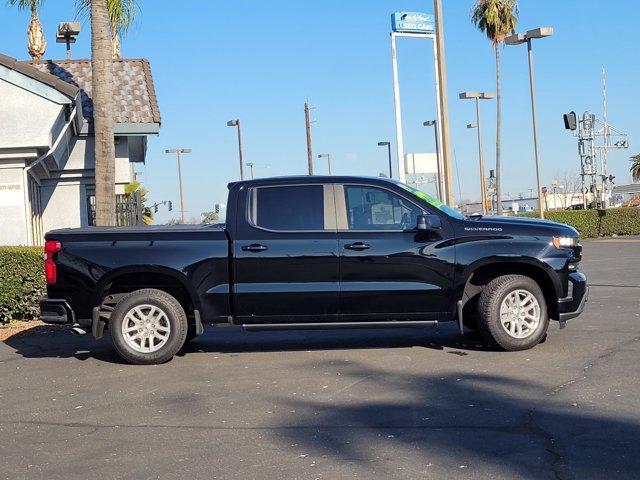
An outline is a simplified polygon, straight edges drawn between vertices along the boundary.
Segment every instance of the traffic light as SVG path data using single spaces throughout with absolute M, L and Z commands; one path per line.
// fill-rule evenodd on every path
M 219 204 L 215 204 L 214 207 L 214 212 L 217 214 L 221 213 L 220 212 L 220 206 Z
M 577 117 L 575 112 L 573 111 L 572 111 L 567 114 L 564 114 L 563 117 L 564 121 L 565 129 L 575 131 L 577 128 Z
M 172 211 L 172 201 L 168 201 L 168 211 Z
M 154 203 L 153 208 L 154 213 L 158 213 L 158 204 L 155 204 Z

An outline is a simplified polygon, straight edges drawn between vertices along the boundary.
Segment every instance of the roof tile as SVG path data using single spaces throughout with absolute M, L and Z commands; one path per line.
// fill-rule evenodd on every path
M 113 68 L 115 123 L 162 123 L 149 63 L 146 59 L 123 59 L 113 61 Z M 82 101 L 83 115 L 89 123 L 93 121 L 92 82 L 91 60 L 49 60 L 41 62 L 26 62 L 22 63 L 46 74 L 50 74 L 67 83 L 80 88 Z

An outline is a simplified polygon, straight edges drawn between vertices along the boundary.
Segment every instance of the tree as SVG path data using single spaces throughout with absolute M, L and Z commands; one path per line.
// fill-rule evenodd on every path
M 121 39 L 129 30 L 133 24 L 140 10 L 137 0 L 108 0 L 107 5 L 109 20 L 111 38 L 112 56 L 113 60 L 122 58 L 121 51 Z M 76 0 L 77 16 L 85 18 L 90 16 L 92 0 Z
M 635 182 L 639 182 L 640 180 L 640 154 L 636 154 L 630 158 L 632 164 L 630 168 L 630 172 L 632 176 L 633 181 Z
M 91 22 L 92 78 L 92 91 L 94 126 L 95 150 L 96 211 L 96 226 L 111 226 L 116 224 L 115 191 L 115 157 L 112 70 L 112 53 L 108 6 L 108 0 L 91 0 L 90 8 Z
M 500 47 L 506 36 L 515 32 L 518 18 L 518 7 L 517 0 L 477 0 L 472 10 L 471 19 L 478 29 L 490 40 L 495 51 L 496 65 L 496 161 L 496 190 L 497 198 L 501 199 L 501 114 L 502 110 L 501 95 Z M 502 214 L 502 203 L 497 201 L 498 214 Z
M 27 32 L 28 36 L 28 43 L 27 41 L 28 52 L 34 61 L 39 61 L 43 55 L 46 49 L 46 40 L 43 32 L 43 28 L 38 15 L 38 11 L 44 0 L 8 0 L 8 5 L 13 6 L 17 6 L 19 10 L 30 9 L 31 13 L 31 19 L 29 23 Z
M 219 213 L 218 213 L 214 211 L 207 211 L 209 212 L 204 212 L 201 214 L 202 222 L 200 223 L 207 224 L 214 224 L 219 222 Z

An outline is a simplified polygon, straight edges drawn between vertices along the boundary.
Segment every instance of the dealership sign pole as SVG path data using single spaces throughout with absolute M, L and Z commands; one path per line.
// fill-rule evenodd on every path
M 398 166 L 398 177 L 401 182 L 406 182 L 406 171 L 404 145 L 400 96 L 397 53 L 397 37 L 429 39 L 433 40 L 437 118 L 442 118 L 441 112 L 438 53 L 437 49 L 434 16 L 418 12 L 397 12 L 392 15 L 391 47 L 392 51 L 393 85 L 396 128 L 396 139 Z M 441 129 L 438 129 L 437 156 L 439 171 L 443 173 L 443 162 Z M 439 174 L 438 179 L 439 191 L 443 193 L 443 198 L 447 198 L 446 192 L 447 186 L 443 176 Z

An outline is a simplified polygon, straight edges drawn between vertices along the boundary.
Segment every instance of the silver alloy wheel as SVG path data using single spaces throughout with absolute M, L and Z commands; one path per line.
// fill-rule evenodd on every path
M 512 338 L 523 339 L 528 337 L 536 331 L 540 323 L 541 317 L 541 309 L 538 301 L 532 293 L 523 289 L 517 289 L 506 295 L 501 304 L 500 309 L 500 321 L 503 328 Z
M 141 353 L 151 353 L 157 351 L 165 345 L 170 336 L 171 328 L 169 320 L 165 312 L 157 306 L 145 304 L 134 307 L 126 314 L 122 323 L 121 330 L 122 335 L 127 345 L 134 350 Z

